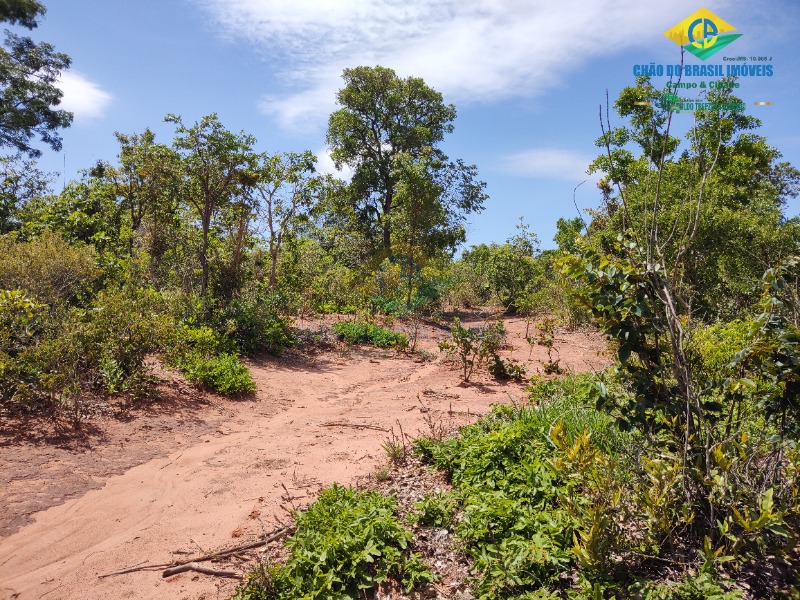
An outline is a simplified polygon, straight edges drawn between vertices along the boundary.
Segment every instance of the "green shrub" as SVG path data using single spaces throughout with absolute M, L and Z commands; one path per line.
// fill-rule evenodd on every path
M 62 307 L 54 311 L 34 302 L 19 292 L 5 292 L 0 295 L 0 381 L 0 400 L 10 410 L 57 413 L 68 406 L 76 420 L 82 416 L 84 400 L 91 396 L 122 395 L 132 399 L 144 397 L 153 389 L 145 358 L 162 347 L 171 327 L 171 319 L 165 314 L 159 293 L 144 289 L 117 289 L 102 291 L 88 309 Z M 12 321 L 7 318 L 10 313 L 14 315 Z
M 678 583 L 670 584 L 647 581 L 637 582 L 628 589 L 634 597 L 644 600 L 739 600 L 744 597 L 743 592 L 737 589 L 731 589 L 730 584 L 724 585 L 716 581 L 713 577 L 706 573 L 702 573 L 696 576 L 690 576 Z
M 83 330 L 85 349 L 84 359 L 96 370 L 98 384 L 105 393 L 145 393 L 147 389 L 145 360 L 146 356 L 161 349 L 173 325 L 160 294 L 147 288 L 105 290 L 100 293 L 92 306 L 87 324 Z
M 196 354 L 201 356 L 210 357 L 222 352 L 233 353 L 236 347 L 234 342 L 207 326 L 193 327 L 185 324 L 173 332 L 166 353 L 168 363 L 172 366 L 179 366 L 182 359 L 190 354 Z
M 486 324 L 479 328 L 466 328 L 461 325 L 460 319 L 455 318 L 451 327 L 451 340 L 438 342 L 440 351 L 458 359 L 461 365 L 463 381 L 468 381 L 475 368 L 480 366 L 487 361 L 490 357 L 494 357 L 495 371 L 499 371 L 496 364 L 499 359 L 498 354 L 505 339 L 505 331 L 501 321 Z
M 407 338 L 404 334 L 394 332 L 371 323 L 351 321 L 340 321 L 333 325 L 333 332 L 346 342 L 352 344 L 367 343 L 377 347 L 394 347 L 405 348 L 408 344 Z
M 95 254 L 90 246 L 73 246 L 54 233 L 44 231 L 41 235 L 25 242 L 16 241 L 11 235 L 0 236 L 0 289 L 19 289 L 41 302 L 51 305 L 87 297 L 100 273 L 95 264 Z
M 279 315 L 278 308 L 282 299 L 276 295 L 257 297 L 251 294 L 237 297 L 214 317 L 217 331 L 224 332 L 225 336 L 235 341 L 239 351 L 245 354 L 253 354 L 259 352 L 266 352 L 277 355 L 294 341 L 289 324 Z
M 307 511 L 298 515 L 296 523 L 296 534 L 285 543 L 290 553 L 287 562 L 274 568 L 267 574 L 257 570 L 237 592 L 235 600 L 354 598 L 363 598 L 379 584 L 390 579 L 399 581 L 408 594 L 416 586 L 433 581 L 434 577 L 423 563 L 419 555 L 410 552 L 411 532 L 406 529 L 395 515 L 396 505 L 394 498 L 384 496 L 377 492 L 361 492 L 334 484 L 329 488 L 325 489 Z
M 488 364 L 488 370 L 491 375 L 498 379 L 512 379 L 516 381 L 521 381 L 527 373 L 527 367 L 511 358 L 504 360 L 497 354 L 493 354 L 490 358 Z
M 14 356 L 29 346 L 43 327 L 43 321 L 45 317 L 46 306 L 37 302 L 31 298 L 22 290 L 0 290 L 0 352 Z
M 181 359 L 180 366 L 181 370 L 190 382 L 205 386 L 224 395 L 233 396 L 251 394 L 255 392 L 256 387 L 248 369 L 242 364 L 237 355 L 227 353 L 211 356 L 205 356 L 199 353 L 190 353 Z
M 236 345 L 234 341 L 206 326 L 194 327 L 185 325 L 174 332 L 166 355 L 168 364 L 181 370 L 188 380 L 194 384 L 201 385 L 225 395 L 233 396 L 251 394 L 255 392 L 256 387 L 248 369 L 243 365 L 235 351 Z

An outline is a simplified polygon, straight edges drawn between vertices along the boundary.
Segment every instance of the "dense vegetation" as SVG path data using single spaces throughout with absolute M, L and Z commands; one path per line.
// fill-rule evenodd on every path
M 541 251 L 538 238 L 523 221 L 505 243 L 473 246 L 454 258 L 465 239 L 465 219 L 487 201 L 476 167 L 443 155 L 440 144 L 453 129 L 456 109 L 418 78 L 399 78 L 390 68 L 347 68 L 326 135 L 335 162 L 353 170 L 350 182 L 317 173 L 313 153 L 260 153 L 254 135 L 229 131 L 213 113 L 192 124 L 173 114 L 174 138 L 162 144 L 151 131 L 117 135 L 117 159 L 97 162 L 55 194 L 48 175 L 36 170 L 33 138 L 58 149 L 58 128 L 70 124 L 53 84 L 70 59 L 47 46 L 10 33 L 0 54 L 0 147 L 12 151 L 0 161 L 0 415 L 47 414 L 76 420 L 115 404 L 141 402 L 154 393 L 153 362 L 176 368 L 191 382 L 228 395 L 252 394 L 256 388 L 240 356 L 279 352 L 298 341 L 289 317 L 310 312 L 354 314 L 333 329 L 345 341 L 414 351 L 415 339 L 378 326 L 377 315 L 418 325 L 422 317 L 442 321 L 443 310 L 495 305 L 539 324 L 529 341 L 548 347 L 548 374 L 562 372 L 553 349 L 554 327 L 592 323 L 608 336 L 616 364 L 602 374 L 534 384 L 529 405 L 497 410 L 452 440 L 419 440 L 418 452 L 452 479 L 453 494 L 426 498 L 417 519 L 454 528 L 474 566 L 474 591 L 480 598 L 717 598 L 797 596 L 800 528 L 800 292 L 800 221 L 784 216 L 785 202 L 800 190 L 800 173 L 757 133 L 758 120 L 739 112 L 700 112 L 683 139 L 673 133 L 672 114 L 660 107 L 658 91 L 646 77 L 622 91 L 613 108 L 625 124 L 612 127 L 609 113 L 601 119 L 600 154 L 588 169 L 602 173 L 599 207 L 584 219 L 559 220 L 555 250 Z M 408 589 L 435 577 L 409 549 L 410 536 L 389 498 L 333 487 L 299 519 L 286 564 L 258 571 L 240 591 L 242 598 L 354 597 L 391 578 Z M 496 377 L 524 378 L 524 368 L 499 358 L 504 331 L 499 321 L 470 330 L 456 318 L 441 349 L 459 363 L 464 381 L 485 365 Z M 45 8 L 34 0 L 0 3 L 0 21 L 32 29 Z M 736 103 L 730 87 L 707 91 L 709 102 Z M 33 66 L 43 71 L 37 78 L 18 75 Z

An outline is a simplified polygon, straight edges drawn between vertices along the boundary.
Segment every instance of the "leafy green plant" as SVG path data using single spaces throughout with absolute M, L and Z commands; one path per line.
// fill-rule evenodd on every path
M 457 507 L 457 500 L 454 494 L 440 491 L 426 494 L 424 498 L 415 504 L 415 511 L 409 515 L 410 522 L 431 527 L 448 528 L 452 527 Z
M 181 370 L 190 382 L 200 384 L 224 395 L 233 396 L 253 394 L 257 388 L 248 370 L 242 363 L 236 354 L 223 353 L 209 357 L 194 353 L 184 357 L 181 361 Z
M 417 554 L 410 552 L 411 532 L 406 529 L 395 515 L 396 505 L 394 498 L 384 496 L 377 492 L 361 492 L 335 484 L 321 492 L 317 500 L 304 512 L 297 516 L 295 534 L 285 543 L 290 555 L 286 563 L 270 570 L 270 587 L 260 584 L 261 590 L 255 589 L 262 575 L 253 575 L 236 596 L 237 600 L 295 599 L 360 598 L 380 584 L 390 579 L 398 581 L 408 593 L 416 586 L 433 581 L 434 577 Z
M 379 326 L 372 323 L 353 321 L 339 321 L 333 325 L 333 332 L 346 342 L 350 344 L 368 343 L 377 347 L 393 347 L 404 348 L 408 345 L 408 341 L 405 335 L 401 333 L 397 333 Z
M 527 367 L 511 358 L 503 360 L 498 354 L 493 354 L 488 361 L 488 370 L 490 374 L 499 379 L 512 379 L 516 381 L 521 381 L 527 373 Z
M 247 355 L 262 352 L 278 355 L 286 347 L 291 345 L 294 341 L 289 325 L 278 311 L 282 299 L 276 294 L 263 296 L 252 294 L 237 296 L 221 310 L 214 314 L 215 329 L 224 333 L 226 337 L 234 341 L 239 351 Z
M 498 321 L 487 324 L 480 328 L 467 328 L 463 327 L 460 320 L 456 316 L 451 327 L 451 340 L 440 341 L 438 345 L 441 352 L 445 352 L 449 356 L 457 358 L 461 365 L 463 381 L 468 381 L 476 367 L 481 366 L 490 357 L 497 356 L 505 337 L 505 332 L 502 322 Z
M 18 241 L 11 235 L 0 236 L 0 289 L 24 289 L 29 296 L 49 305 L 86 299 L 100 273 L 95 264 L 96 255 L 90 246 L 72 245 L 53 232 L 45 231 L 39 236 L 27 241 Z
M 555 322 L 552 317 L 546 316 L 537 324 L 538 334 L 535 338 L 532 337 L 526 338 L 531 345 L 536 344 L 544 347 L 547 352 L 548 360 L 543 365 L 543 369 L 546 374 L 559 374 L 563 373 L 563 369 L 559 366 L 559 359 L 553 359 L 553 351 L 558 355 L 558 351 L 555 346 Z
M 207 387 L 222 394 L 233 396 L 252 394 L 257 389 L 248 369 L 243 365 L 234 350 L 236 346 L 232 340 L 219 334 L 209 327 L 192 327 L 185 325 L 174 332 L 166 356 L 169 364 L 180 369 L 190 382 Z

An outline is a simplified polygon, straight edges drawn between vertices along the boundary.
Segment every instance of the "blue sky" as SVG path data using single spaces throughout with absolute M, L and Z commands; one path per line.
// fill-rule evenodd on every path
M 724 56 L 771 56 L 775 76 L 742 80 L 738 94 L 764 123 L 761 133 L 796 166 L 800 166 L 800 4 L 793 2 L 691 1 L 611 0 L 187 0 L 44 0 L 49 12 L 32 37 L 50 42 L 73 58 L 72 68 L 63 77 L 64 106 L 75 113 L 74 125 L 64 132 L 64 152 L 45 151 L 41 168 L 62 173 L 56 187 L 100 159 L 114 161 L 117 150 L 113 132 L 134 133 L 151 127 L 163 143 L 171 142 L 173 129 L 162 121 L 167 113 L 181 114 L 187 123 L 215 111 L 228 129 L 255 134 L 259 149 L 273 152 L 310 149 L 319 154 L 321 170 L 333 169 L 325 149 L 325 129 L 344 68 L 365 64 L 392 67 L 400 76 L 420 76 L 458 108 L 455 131 L 443 145 L 448 155 L 477 165 L 490 197 L 483 213 L 470 217 L 468 244 L 506 240 L 522 215 L 550 248 L 557 218 L 576 216 L 572 189 L 586 179 L 574 195 L 579 208 L 595 207 L 599 197 L 594 178 L 584 172 L 597 151 L 592 141 L 599 136 L 598 109 L 608 90 L 612 103 L 621 88 L 633 84 L 633 64 L 680 62 L 679 48 L 662 33 L 704 5 L 734 26 L 743 36 L 706 63 L 721 64 Z M 691 115 L 676 115 L 678 127 L 689 127 Z M 800 201 L 787 206 L 787 217 L 800 213 Z M 754 107 L 753 101 L 773 101 L 774 106 Z M 687 54 L 686 63 L 700 61 Z

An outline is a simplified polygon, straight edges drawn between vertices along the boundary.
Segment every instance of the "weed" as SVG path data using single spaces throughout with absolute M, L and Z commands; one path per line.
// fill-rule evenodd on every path
M 402 462 L 405 458 L 405 449 L 402 443 L 398 440 L 394 439 L 395 440 L 387 440 L 383 442 L 382 447 L 386 453 L 390 461 L 395 463 Z
M 505 338 L 505 332 L 502 322 L 498 321 L 493 323 L 487 324 L 480 328 L 464 328 L 459 319 L 455 318 L 451 327 L 451 335 L 452 339 L 439 342 L 439 349 L 452 357 L 456 357 L 460 361 L 462 372 L 462 380 L 468 381 L 475 368 L 483 364 L 489 357 L 497 355 Z
M 434 576 L 423 563 L 421 557 L 408 550 L 412 535 L 395 516 L 396 506 L 394 498 L 384 496 L 377 492 L 361 492 L 334 484 L 321 492 L 320 496 L 305 512 L 298 515 L 296 534 L 285 543 L 290 555 L 287 562 L 269 572 L 269 585 L 259 584 L 258 579 L 263 573 L 249 578 L 240 591 L 236 596 L 236 600 L 293 600 L 299 598 L 361 598 L 380 584 L 390 579 L 399 582 L 408 594 L 415 586 L 434 581 Z
M 488 370 L 493 376 L 499 379 L 511 379 L 517 381 L 521 381 L 527 373 L 527 369 L 525 365 L 518 362 L 511 358 L 504 360 L 497 354 L 493 354 L 488 363 Z
M 434 492 L 426 494 L 424 498 L 415 504 L 415 512 L 410 514 L 410 519 L 412 523 L 431 527 L 448 528 L 452 526 L 457 506 L 457 501 L 455 497 L 452 493 L 444 492 Z

